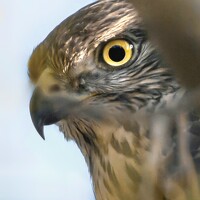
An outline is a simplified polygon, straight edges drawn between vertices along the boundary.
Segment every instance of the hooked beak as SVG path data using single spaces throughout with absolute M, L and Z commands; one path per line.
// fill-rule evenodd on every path
M 81 102 L 77 100 L 66 95 L 61 95 L 61 94 L 50 96 L 45 95 L 40 88 L 36 88 L 34 92 L 30 101 L 30 113 L 32 120 L 33 123 L 37 131 L 42 138 L 45 139 L 44 134 L 44 125 L 50 125 L 56 123 L 69 115 L 73 109 L 74 110 L 77 106 Z

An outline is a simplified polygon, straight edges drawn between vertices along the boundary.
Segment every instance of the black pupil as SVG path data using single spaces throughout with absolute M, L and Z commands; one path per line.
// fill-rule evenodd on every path
M 119 62 L 123 60 L 125 56 L 125 52 L 124 48 L 120 47 L 122 46 L 114 45 L 116 46 L 111 47 L 109 51 L 109 55 L 110 59 L 116 62 Z

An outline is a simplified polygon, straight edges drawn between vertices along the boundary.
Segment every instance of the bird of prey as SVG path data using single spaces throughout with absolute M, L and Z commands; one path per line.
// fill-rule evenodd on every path
M 44 138 L 43 125 L 56 124 L 67 139 L 74 140 L 80 149 L 86 161 L 92 178 L 95 196 L 97 200 L 107 200 L 184 199 L 195 199 L 198 194 L 198 186 L 197 171 L 198 171 L 200 139 L 198 130 L 200 126 L 198 112 L 191 106 L 181 110 L 180 102 L 189 94 L 178 82 L 174 77 L 172 72 L 154 45 L 150 42 L 142 20 L 133 5 L 124 0 L 101 0 L 88 5 L 66 19 L 55 28 L 34 50 L 29 61 L 29 76 L 35 87 L 30 103 L 30 111 L 33 123 L 39 134 Z

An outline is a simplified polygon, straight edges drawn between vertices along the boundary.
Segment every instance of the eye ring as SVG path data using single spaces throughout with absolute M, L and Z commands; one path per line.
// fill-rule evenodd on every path
M 133 52 L 133 45 L 125 40 L 121 39 L 117 39 L 119 40 L 113 40 L 107 43 L 104 48 L 103 51 L 103 58 L 104 60 L 108 65 L 116 67 L 121 66 L 125 64 L 132 58 Z

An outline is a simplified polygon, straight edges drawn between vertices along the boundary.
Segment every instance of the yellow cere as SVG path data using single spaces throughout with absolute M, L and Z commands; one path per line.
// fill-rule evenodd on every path
M 103 58 L 106 63 L 112 66 L 119 67 L 117 66 L 121 66 L 125 64 L 131 59 L 133 52 L 133 45 L 129 43 L 125 40 L 121 39 L 117 40 L 115 40 L 108 42 L 105 46 L 103 50 Z

